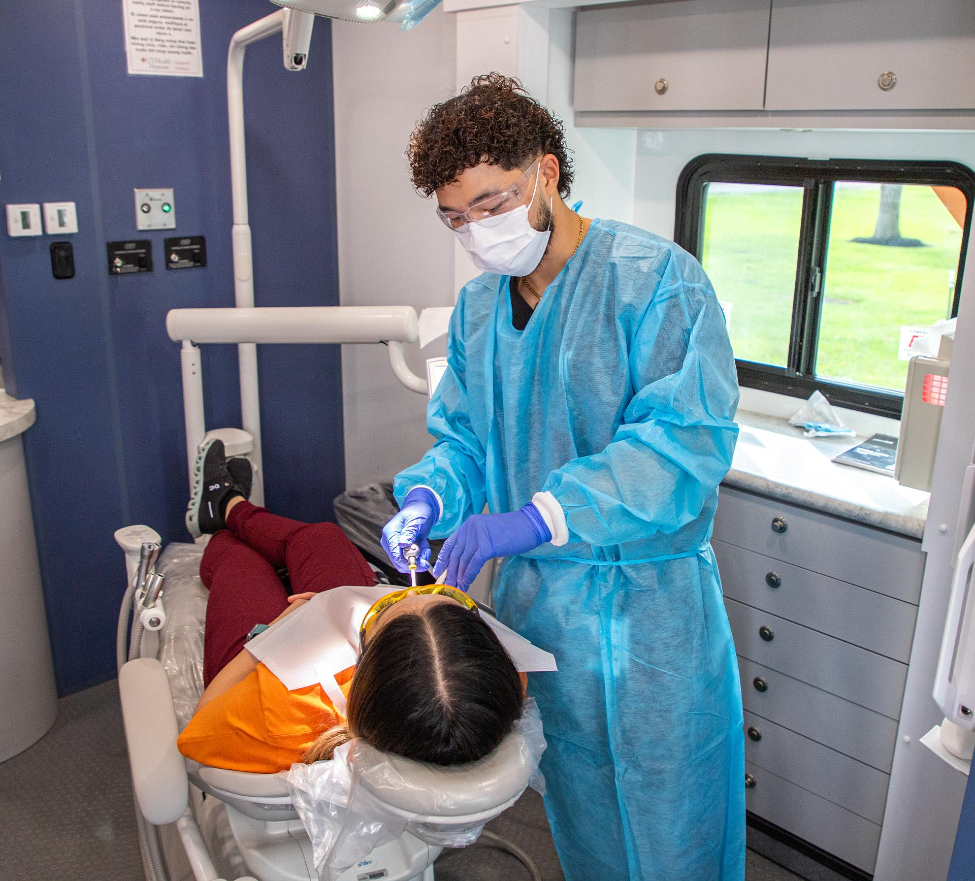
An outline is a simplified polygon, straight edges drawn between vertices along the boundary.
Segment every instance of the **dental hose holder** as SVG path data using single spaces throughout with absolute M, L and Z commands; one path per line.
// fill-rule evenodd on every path
M 150 631 L 159 631 L 166 623 L 166 615 L 162 600 L 165 577 L 154 570 L 161 549 L 160 536 L 152 529 L 141 525 L 119 530 L 114 537 L 125 552 L 135 603 L 135 611 L 143 628 Z
M 138 605 L 141 623 L 147 631 L 158 631 L 163 627 L 166 621 L 166 614 L 162 602 L 162 595 L 165 576 L 152 571 L 147 577 L 139 598 Z

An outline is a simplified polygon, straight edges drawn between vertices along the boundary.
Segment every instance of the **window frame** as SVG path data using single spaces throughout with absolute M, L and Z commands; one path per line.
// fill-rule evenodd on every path
M 817 389 L 838 406 L 900 419 L 904 395 L 865 385 L 849 384 L 818 378 L 814 372 L 822 314 L 824 285 L 826 277 L 834 182 L 841 181 L 956 187 L 965 195 L 967 203 L 951 316 L 957 315 L 975 202 L 975 172 L 958 161 L 913 161 L 834 159 L 820 160 L 773 156 L 712 153 L 696 157 L 683 168 L 677 184 L 675 230 L 675 242 L 700 260 L 703 241 L 705 188 L 708 183 L 739 183 L 802 187 L 803 197 L 787 366 L 781 367 L 736 358 L 740 385 L 805 399 Z

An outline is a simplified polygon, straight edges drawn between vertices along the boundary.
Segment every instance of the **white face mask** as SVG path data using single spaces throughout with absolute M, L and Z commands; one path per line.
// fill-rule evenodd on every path
M 551 222 L 548 230 L 540 232 L 533 227 L 528 218 L 528 212 L 536 194 L 539 174 L 536 174 L 535 186 L 528 206 L 524 205 L 500 215 L 470 222 L 454 232 L 475 266 L 484 272 L 521 277 L 529 274 L 538 267 L 551 236 Z

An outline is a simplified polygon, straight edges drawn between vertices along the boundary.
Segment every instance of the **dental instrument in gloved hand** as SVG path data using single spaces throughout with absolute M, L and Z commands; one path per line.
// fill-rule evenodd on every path
M 430 532 L 441 516 L 441 507 L 437 495 L 429 488 L 420 486 L 411 489 L 405 498 L 400 511 L 389 520 L 382 531 L 381 543 L 390 560 L 398 571 L 405 574 L 409 571 L 409 565 L 404 554 L 414 544 L 419 548 L 416 564 L 420 571 L 428 569 L 431 553 L 428 538 Z
M 417 559 L 421 550 L 418 545 L 414 543 L 407 550 L 405 555 L 407 560 L 410 573 L 411 587 L 417 587 Z
M 490 558 L 513 556 L 531 551 L 552 539 L 551 531 L 539 510 L 532 502 L 512 513 L 476 515 L 470 517 L 447 539 L 439 555 L 433 573 L 436 577 L 447 572 L 446 584 L 467 591 L 482 567 Z

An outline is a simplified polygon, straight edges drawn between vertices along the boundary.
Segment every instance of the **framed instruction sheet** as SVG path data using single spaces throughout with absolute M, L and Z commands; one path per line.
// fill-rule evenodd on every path
M 198 0 L 123 0 L 123 9 L 128 73 L 139 75 L 203 77 Z

